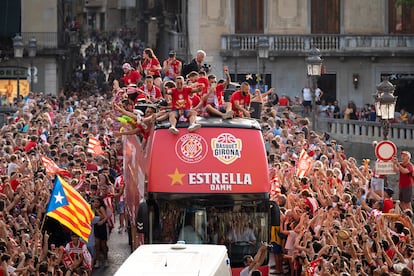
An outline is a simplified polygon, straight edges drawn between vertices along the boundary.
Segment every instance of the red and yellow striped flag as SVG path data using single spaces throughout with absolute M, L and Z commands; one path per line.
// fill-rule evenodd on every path
M 308 173 L 312 165 L 312 156 L 311 158 L 303 148 L 300 154 L 299 159 L 297 166 L 296 176 L 300 178 L 301 178 L 305 177 Z
M 91 221 L 94 216 L 90 206 L 82 196 L 59 176 L 57 176 L 55 182 L 54 187 L 49 202 L 46 215 L 53 218 L 61 223 L 87 242 L 91 231 Z
M 103 155 L 104 153 L 100 142 L 99 139 L 96 138 L 90 135 L 88 145 L 87 152 L 92 153 L 93 156 Z
M 47 157 L 43 155 L 41 155 L 41 159 L 44 167 L 45 167 L 46 173 L 52 175 L 60 175 L 64 177 L 71 177 L 71 173 L 57 166 L 57 165 L 54 161 Z

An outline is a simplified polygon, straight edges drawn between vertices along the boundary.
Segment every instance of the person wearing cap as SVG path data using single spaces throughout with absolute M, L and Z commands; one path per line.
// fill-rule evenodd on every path
M 170 51 L 168 55 L 168 59 L 166 59 L 163 63 L 164 80 L 162 81 L 175 81 L 177 76 L 181 74 L 182 66 L 182 65 L 181 61 L 177 60 L 175 51 Z
M 135 84 L 136 86 L 138 79 L 139 81 L 142 77 L 141 74 L 137 71 L 128 63 L 124 63 L 122 66 L 123 72 L 124 70 L 124 76 L 123 74 L 122 81 L 123 81 L 125 86 L 130 86 L 128 85 Z
M 401 203 L 401 208 L 404 210 L 408 209 L 412 209 L 411 205 L 412 197 L 412 188 L 414 181 L 414 165 L 410 162 L 411 158 L 411 153 L 407 151 L 401 151 L 401 162 L 398 162 L 398 159 L 395 157 L 393 161 L 394 163 L 394 171 L 399 173 L 399 199 Z

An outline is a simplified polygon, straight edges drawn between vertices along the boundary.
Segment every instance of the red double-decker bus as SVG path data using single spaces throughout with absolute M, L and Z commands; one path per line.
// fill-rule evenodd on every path
M 181 241 L 186 243 L 219 244 L 226 245 L 233 270 L 238 271 L 243 265 L 243 256 L 247 254 L 254 255 L 262 241 L 269 241 L 269 193 L 270 189 L 267 159 L 259 123 L 255 119 L 240 118 L 225 120 L 212 118 L 206 119 L 201 118 L 198 122 L 203 126 L 196 132 L 189 133 L 184 122 L 178 124 L 179 134 L 175 135 L 168 132 L 169 122 L 157 123 L 144 148 L 138 136 L 129 136 L 124 138 L 124 164 L 126 216 L 130 226 L 130 238 L 132 250 L 144 243 L 174 243 Z

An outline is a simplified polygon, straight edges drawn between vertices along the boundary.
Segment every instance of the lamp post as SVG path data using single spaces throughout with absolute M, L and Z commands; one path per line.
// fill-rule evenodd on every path
M 381 125 L 383 129 L 383 139 L 386 140 L 388 139 L 390 124 L 389 120 L 394 119 L 395 113 L 395 108 L 397 97 L 394 97 L 393 94 L 396 88 L 389 82 L 387 78 L 384 78 L 383 81 L 376 86 L 377 90 L 377 94 L 374 95 L 376 112 L 377 117 L 379 117 L 381 121 Z M 384 186 L 388 188 L 388 182 L 387 175 L 384 175 Z
M 383 139 L 386 140 L 388 139 L 389 130 L 390 126 L 389 120 L 394 119 L 395 113 L 395 109 L 397 98 L 393 94 L 395 90 L 394 84 L 393 86 L 387 79 L 383 79 L 383 81 L 376 86 L 377 90 L 377 94 L 374 95 L 375 102 L 376 112 L 377 117 L 381 118 L 381 125 L 383 129 Z
M 311 88 L 312 98 L 312 130 L 315 130 L 316 120 L 316 115 L 315 94 L 315 87 L 317 80 L 317 78 L 321 75 L 322 63 L 323 61 L 320 56 L 320 50 L 317 48 L 313 47 L 310 51 L 308 57 L 306 58 L 307 72 L 308 77 L 310 77 L 311 81 L 310 90 Z
M 30 63 L 30 91 L 33 91 L 34 82 L 34 78 L 35 72 L 33 64 L 33 60 L 36 55 L 37 49 L 37 41 L 35 37 L 33 37 L 29 40 L 28 49 L 28 56 L 31 58 Z
M 269 56 L 269 41 L 268 37 L 264 36 L 260 36 L 258 40 L 258 44 L 257 48 L 258 52 L 257 59 L 257 72 L 259 75 L 260 71 L 260 59 L 267 59 Z M 263 78 L 263 83 L 265 83 L 265 75 L 264 68 L 265 68 L 263 65 L 263 70 L 262 75 L 263 73 L 262 80 Z
M 237 81 L 238 69 L 238 58 L 240 54 L 241 45 L 238 37 L 233 36 L 231 39 L 230 43 L 230 47 L 232 51 L 232 54 L 234 58 L 235 68 L 235 79 L 234 77 L 235 82 L 239 82 Z
M 16 35 L 13 39 L 14 56 L 17 60 L 18 70 L 16 70 L 17 72 L 17 102 L 19 102 L 20 98 L 20 75 L 19 60 L 23 57 L 23 53 L 24 49 L 22 37 L 20 35 Z

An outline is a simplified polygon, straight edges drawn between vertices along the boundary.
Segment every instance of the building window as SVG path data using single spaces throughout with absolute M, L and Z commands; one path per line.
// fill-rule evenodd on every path
M 311 0 L 311 34 L 340 34 L 340 0 L 328 0 L 330 1 L 322 0 Z
M 414 7 L 403 4 L 404 5 L 396 5 L 397 0 L 389 0 L 389 33 L 396 34 L 414 34 Z
M 264 33 L 264 0 L 235 0 L 235 33 Z

